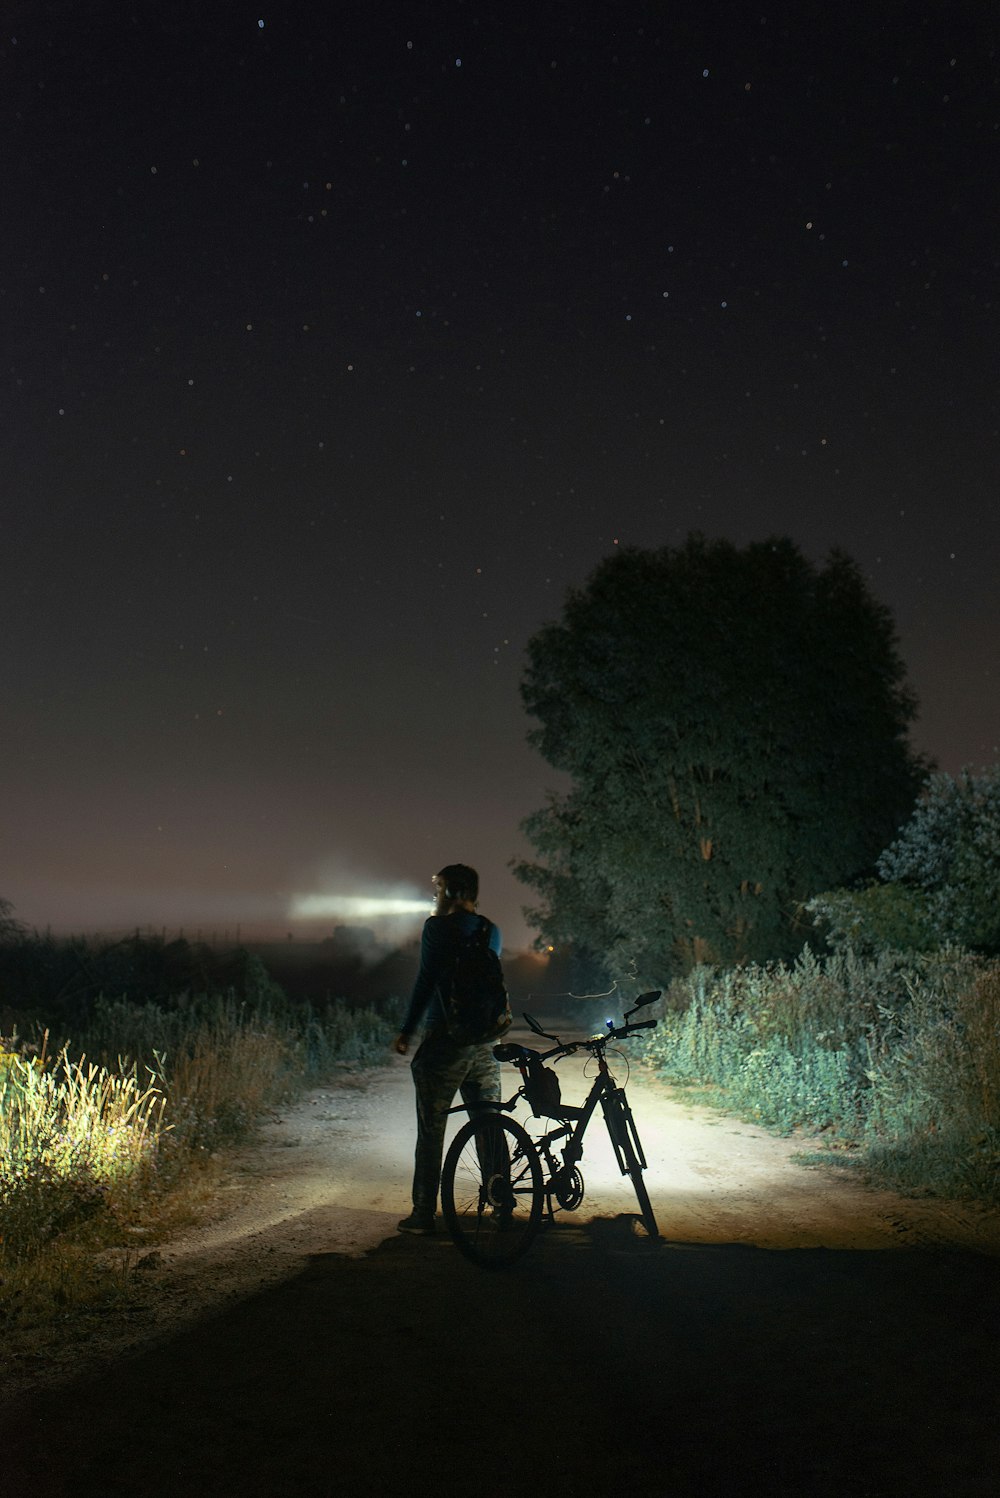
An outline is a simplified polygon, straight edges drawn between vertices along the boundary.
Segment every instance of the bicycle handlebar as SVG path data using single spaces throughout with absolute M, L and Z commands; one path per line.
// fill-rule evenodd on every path
M 583 1048 L 596 1052 L 603 1049 L 610 1041 L 626 1038 L 636 1031 L 655 1028 L 658 1022 L 654 1018 L 645 1021 L 626 1023 L 621 1029 L 610 1026 L 606 1033 L 600 1033 L 582 1040 L 560 1043 L 547 1052 L 535 1052 L 514 1042 L 504 1042 L 492 1048 L 495 1059 L 518 1064 L 532 1055 L 543 1061 L 570 1055 Z

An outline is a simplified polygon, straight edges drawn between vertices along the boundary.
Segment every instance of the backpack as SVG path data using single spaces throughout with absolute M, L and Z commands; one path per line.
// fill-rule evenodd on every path
M 441 985 L 446 1017 L 447 1033 L 452 1040 L 462 1045 L 486 1044 L 500 1039 L 512 1023 L 512 1015 L 499 957 L 488 944 L 493 927 L 485 917 L 479 915 L 475 929 L 469 932 L 456 929 L 457 947 L 446 982 Z

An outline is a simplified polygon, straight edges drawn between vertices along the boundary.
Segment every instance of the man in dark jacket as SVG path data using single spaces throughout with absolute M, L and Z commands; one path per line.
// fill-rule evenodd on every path
M 492 1056 L 491 1044 L 463 1045 L 452 1039 L 446 1026 L 445 991 L 461 939 L 476 929 L 479 874 L 467 865 L 455 864 L 444 867 L 433 879 L 435 898 L 434 913 L 426 920 L 422 934 L 420 966 L 403 1026 L 393 1045 L 397 1053 L 404 1056 L 421 1021 L 427 1021 L 424 1036 L 410 1064 L 416 1093 L 417 1129 L 411 1215 L 398 1223 L 399 1231 L 422 1234 L 433 1233 L 447 1115 L 457 1090 L 469 1108 L 480 1102 L 500 1099 L 499 1065 Z M 489 944 L 499 957 L 501 949 L 501 931 L 491 923 Z

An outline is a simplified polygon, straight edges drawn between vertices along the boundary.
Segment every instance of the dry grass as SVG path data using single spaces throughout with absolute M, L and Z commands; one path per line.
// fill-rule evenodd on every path
M 203 1217 L 220 1179 L 219 1152 L 247 1135 L 261 1115 L 322 1075 L 342 1055 L 367 1061 L 388 1052 L 390 1025 L 373 1011 L 336 1010 L 328 1018 L 252 1006 L 218 996 L 185 1002 L 170 1010 L 118 1000 L 97 1004 L 88 1041 L 101 1062 L 74 1058 L 68 1045 L 51 1061 L 14 1041 L 0 1042 L 0 1325 L 24 1324 L 64 1307 L 105 1301 L 121 1294 L 141 1248 L 161 1241 Z
M 0 1245 L 7 1261 L 29 1258 L 63 1229 L 114 1205 L 134 1192 L 142 1177 L 154 1170 L 162 1130 L 165 1095 L 153 1076 L 141 1082 L 135 1069 L 119 1076 L 83 1059 L 72 1061 L 64 1049 L 51 1067 L 5 1051 L 0 1099 Z
M 1000 970 L 995 968 L 982 974 L 971 988 L 960 996 L 957 1017 L 965 1032 L 965 1052 L 970 1072 L 970 1093 L 976 1104 L 976 1110 L 985 1127 L 1000 1131 Z

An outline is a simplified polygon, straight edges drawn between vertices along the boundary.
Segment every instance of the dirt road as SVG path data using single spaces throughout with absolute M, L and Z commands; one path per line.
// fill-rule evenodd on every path
M 635 1071 L 628 1087 L 649 1159 L 648 1186 L 666 1242 L 653 1249 L 630 1229 L 634 1203 L 597 1132 L 584 1160 L 587 1200 L 506 1275 L 487 1275 L 464 1262 L 446 1239 L 403 1239 L 394 1225 L 407 1208 L 414 1112 L 407 1065 L 401 1062 L 311 1094 L 237 1158 L 229 1194 L 237 1205 L 213 1225 L 143 1258 L 130 1311 L 102 1327 L 67 1325 L 65 1342 L 45 1349 L 6 1348 L 0 1492 L 7 1498 L 137 1491 L 154 1495 L 303 1495 L 511 1493 L 682 1495 L 992 1495 L 996 1488 L 1000 1378 L 1000 1221 L 968 1207 L 903 1200 L 794 1163 L 794 1143 L 680 1101 L 648 1075 Z M 586 1083 L 563 1070 L 563 1097 L 580 1100 Z

